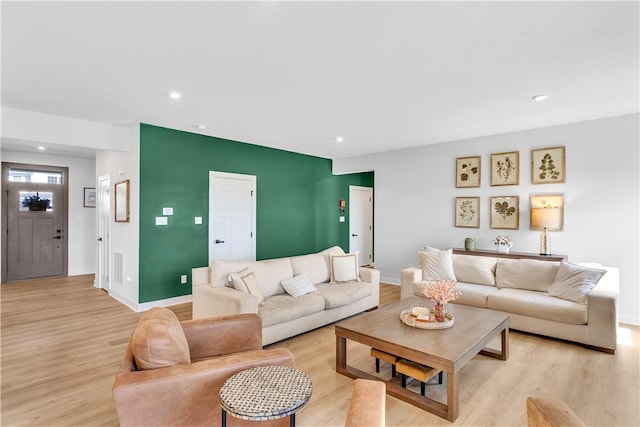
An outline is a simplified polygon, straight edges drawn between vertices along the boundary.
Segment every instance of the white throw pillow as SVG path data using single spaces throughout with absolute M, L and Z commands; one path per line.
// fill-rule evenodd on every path
M 250 293 L 244 281 L 240 278 L 252 271 L 248 268 L 247 268 L 239 272 L 230 274 L 228 277 L 228 281 L 232 284 L 233 288 L 241 292 Z
M 288 294 L 294 297 L 298 297 L 317 290 L 313 283 L 309 280 L 304 272 L 287 279 L 281 281 L 281 284 L 285 290 Z
M 431 247 L 427 247 L 422 251 L 418 252 L 422 271 L 422 280 L 429 281 L 449 280 L 453 281 L 457 281 L 456 277 L 453 270 L 452 253 L 452 249 L 439 250 Z
M 244 292 L 248 293 L 257 297 L 258 299 L 258 304 L 262 304 L 264 300 L 263 294 L 258 286 L 258 282 L 256 277 L 254 273 L 247 268 L 239 273 L 234 273 L 229 276 L 232 282 L 235 289 Z
M 344 255 L 333 255 L 330 257 L 331 273 L 330 282 L 334 284 L 337 283 L 342 283 L 360 281 L 357 257 L 356 252 Z
M 560 265 L 555 279 L 548 292 L 549 295 L 572 301 L 577 303 L 586 304 L 586 296 L 596 285 L 601 278 L 606 272 L 606 270 L 591 268 L 570 263 L 563 261 Z

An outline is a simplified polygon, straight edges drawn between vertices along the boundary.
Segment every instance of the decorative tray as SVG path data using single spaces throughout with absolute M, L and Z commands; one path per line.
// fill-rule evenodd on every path
M 454 317 L 450 314 L 445 312 L 445 322 L 438 322 L 434 320 L 434 311 L 435 310 L 431 309 L 429 315 L 429 320 L 422 320 L 422 316 L 415 316 L 411 314 L 411 308 L 402 310 L 400 316 L 400 320 L 405 324 L 412 327 L 423 329 L 443 329 L 450 328 L 454 323 Z

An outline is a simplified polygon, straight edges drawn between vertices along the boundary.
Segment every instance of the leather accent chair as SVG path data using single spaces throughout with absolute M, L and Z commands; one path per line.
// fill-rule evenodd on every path
M 112 390 L 121 426 L 180 426 L 221 425 L 221 411 L 219 391 L 224 381 L 237 372 L 257 366 L 274 365 L 295 366 L 294 356 L 288 349 L 262 349 L 262 326 L 260 317 L 255 314 L 244 314 L 179 322 L 172 311 L 164 308 L 153 308 L 143 315 L 129 341 Z M 226 421 L 229 426 L 248 425 L 256 422 L 237 419 L 229 416 Z M 278 420 L 263 422 L 263 426 L 288 426 L 288 417 Z
M 385 383 L 381 381 L 361 379 L 356 379 L 354 383 L 352 398 L 347 413 L 345 421 L 345 427 L 384 427 L 386 413 L 385 409 L 386 399 L 386 387 Z

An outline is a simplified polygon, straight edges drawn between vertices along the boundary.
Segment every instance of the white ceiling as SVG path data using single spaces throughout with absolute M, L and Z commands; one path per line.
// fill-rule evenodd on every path
M 119 125 L 142 122 L 329 158 L 338 158 L 631 113 L 639 111 L 639 2 L 505 2 L 433 2 L 14 2 L 2 1 L 2 106 Z M 533 102 L 530 97 L 541 92 L 550 96 L 545 102 Z M 173 89 L 184 93 L 177 102 L 166 95 Z M 205 132 L 194 127 L 201 123 L 209 125 Z M 338 134 L 346 139 L 336 144 Z

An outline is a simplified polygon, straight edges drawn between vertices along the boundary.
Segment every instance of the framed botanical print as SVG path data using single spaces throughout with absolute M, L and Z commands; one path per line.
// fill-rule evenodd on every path
M 456 188 L 463 188 L 480 187 L 481 167 L 481 156 L 475 156 L 471 157 L 461 157 L 456 159 Z
M 457 227 L 480 228 L 480 217 L 479 219 L 480 212 L 479 208 L 480 204 L 480 197 L 456 197 L 455 202 L 455 226 Z
M 491 154 L 491 186 L 512 185 L 519 185 L 519 179 L 520 170 L 519 165 L 519 151 L 515 151 L 511 152 L 507 152 Z
M 490 207 L 491 211 L 490 222 L 490 228 L 495 229 L 510 229 L 519 230 L 519 196 L 498 196 L 496 197 L 491 197 Z
M 565 163 L 565 146 L 560 146 L 541 149 L 532 150 L 532 184 L 564 183 L 566 178 Z
M 115 222 L 129 222 L 129 191 L 130 193 L 129 185 L 129 179 L 122 181 L 115 184 Z

